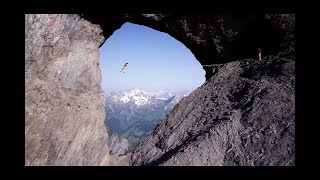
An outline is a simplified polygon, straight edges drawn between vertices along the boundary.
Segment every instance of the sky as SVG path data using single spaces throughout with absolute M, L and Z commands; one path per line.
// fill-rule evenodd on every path
M 130 23 L 125 23 L 122 27 L 114 32 L 99 49 L 100 53 L 100 66 L 102 74 L 102 88 L 105 92 L 127 90 L 127 89 L 138 88 L 144 90 L 158 90 L 158 89 L 179 91 L 188 90 L 193 90 L 202 85 L 205 81 L 205 72 L 200 64 L 188 48 L 183 45 L 183 44 L 166 33 L 161 32 L 144 26 Z M 125 63 L 129 63 L 124 73 L 120 72 L 120 71 Z

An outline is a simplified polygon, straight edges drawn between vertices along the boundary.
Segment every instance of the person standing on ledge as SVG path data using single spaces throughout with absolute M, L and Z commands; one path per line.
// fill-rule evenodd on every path
M 262 56 L 262 52 L 261 48 L 258 48 L 259 61 L 260 59 L 261 61 Z

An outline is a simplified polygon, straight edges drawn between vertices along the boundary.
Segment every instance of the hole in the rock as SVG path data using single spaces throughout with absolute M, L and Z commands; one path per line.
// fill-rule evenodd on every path
M 180 100 L 205 82 L 205 72 L 200 64 L 195 58 L 193 54 L 180 42 L 169 35 L 144 26 L 130 23 L 126 23 L 112 34 L 100 48 L 100 65 L 102 73 L 102 88 L 107 95 L 105 107 L 106 115 L 105 123 L 109 136 L 108 144 L 111 154 L 124 154 L 132 149 L 152 132 L 158 123 L 159 124 Z M 124 63 L 129 64 L 122 70 Z

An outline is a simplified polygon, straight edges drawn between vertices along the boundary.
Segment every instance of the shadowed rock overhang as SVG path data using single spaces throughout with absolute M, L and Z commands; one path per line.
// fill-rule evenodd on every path
M 103 15 L 82 14 L 81 16 L 86 19 L 95 24 L 99 24 L 103 30 L 103 34 L 106 39 L 111 36 L 114 31 L 122 26 L 125 22 L 129 22 L 146 26 L 162 32 L 167 33 L 185 45 L 193 53 L 196 58 L 203 66 L 203 68 L 206 72 L 206 81 L 215 73 L 215 64 L 221 64 L 245 58 L 257 58 L 257 48 L 263 48 L 263 55 L 267 55 L 274 54 L 281 51 L 291 45 L 294 40 L 293 36 L 295 25 L 295 14 L 260 14 L 219 14 L 207 16 L 205 15 L 201 16 L 158 14 L 141 14 Z

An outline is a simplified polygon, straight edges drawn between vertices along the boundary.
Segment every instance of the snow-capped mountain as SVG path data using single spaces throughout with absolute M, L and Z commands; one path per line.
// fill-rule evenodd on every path
M 173 96 L 182 97 L 186 96 L 192 91 L 187 90 L 183 91 L 179 91 L 165 90 L 156 90 L 152 91 L 146 91 L 147 93 L 148 94 L 157 98 L 169 98 Z
M 105 108 L 106 110 L 106 118 L 105 122 L 107 127 L 111 129 L 116 133 L 120 134 L 134 144 L 139 142 L 152 132 L 156 125 L 164 118 L 167 113 L 171 111 L 174 107 L 182 98 L 190 93 L 189 91 L 181 92 L 167 91 L 163 90 L 159 90 L 151 92 L 149 91 L 144 91 L 136 88 L 134 89 L 130 89 L 125 91 L 113 92 L 108 93 L 107 96 Z
M 151 100 L 151 98 L 146 92 L 136 88 L 135 89 L 131 89 L 127 91 L 116 92 L 112 92 L 108 94 L 107 95 L 107 99 L 109 96 L 109 100 L 110 100 L 117 103 L 125 103 L 132 102 L 138 106 L 149 104 Z

